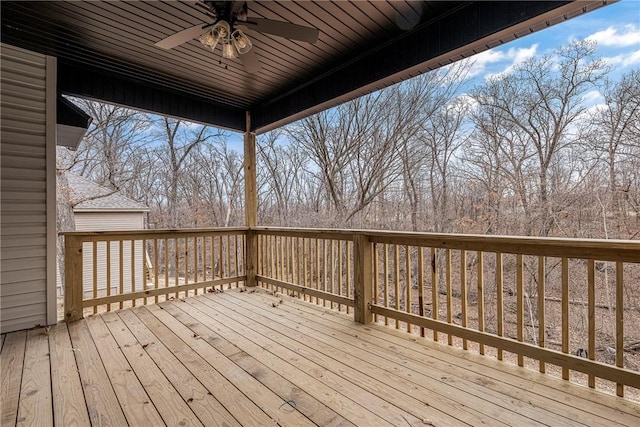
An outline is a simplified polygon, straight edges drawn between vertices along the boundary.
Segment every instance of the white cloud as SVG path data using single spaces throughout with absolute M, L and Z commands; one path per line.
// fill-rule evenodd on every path
M 473 63 L 469 72 L 468 78 L 472 78 L 484 74 L 488 72 L 488 68 L 504 67 L 501 71 L 495 72 L 485 76 L 485 78 L 499 74 L 511 72 L 515 66 L 534 56 L 537 52 L 538 44 L 534 44 L 527 48 L 511 48 L 507 50 L 500 50 L 496 48 L 481 52 L 465 60 Z
M 610 64 L 614 66 L 624 67 L 633 65 L 640 64 L 640 49 L 635 51 L 631 52 L 610 57 L 606 57 L 603 59 Z
M 585 105 L 590 108 L 594 106 L 603 105 L 605 101 L 604 96 L 597 90 L 593 90 L 588 92 L 583 95 L 582 100 L 583 105 Z
M 505 57 L 506 60 L 510 60 L 510 63 L 503 69 L 495 73 L 490 73 L 485 76 L 485 79 L 487 79 L 501 75 L 509 74 L 513 71 L 515 67 L 536 55 L 538 44 L 534 44 L 528 48 L 511 48 L 506 52 Z
M 605 30 L 599 31 L 587 37 L 587 40 L 591 40 L 597 42 L 599 46 L 624 47 L 640 44 L 640 28 L 636 28 L 635 24 L 627 24 L 620 28 L 609 27 Z
M 472 78 L 476 76 L 480 75 L 484 73 L 488 65 L 498 62 L 503 61 L 505 57 L 505 52 L 494 49 L 490 49 L 479 53 L 471 57 L 464 60 L 464 61 L 468 61 L 473 63 L 470 69 L 468 74 L 468 78 Z

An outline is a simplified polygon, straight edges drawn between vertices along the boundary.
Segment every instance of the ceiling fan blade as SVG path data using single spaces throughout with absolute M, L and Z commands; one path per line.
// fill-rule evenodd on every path
M 165 38 L 159 42 L 155 43 L 155 46 L 165 49 L 170 49 L 189 41 L 201 35 L 208 24 L 200 24 L 195 26 L 185 29 Z
M 259 61 L 258 56 L 253 49 L 243 54 L 239 55 L 240 60 L 248 73 L 253 74 L 258 73 L 261 69 L 261 65 Z
M 287 22 L 256 18 L 251 18 L 245 22 L 239 22 L 235 25 L 244 25 L 249 29 L 263 33 L 274 35 L 294 40 L 312 43 L 314 43 L 318 40 L 319 30 L 315 28 L 298 25 Z

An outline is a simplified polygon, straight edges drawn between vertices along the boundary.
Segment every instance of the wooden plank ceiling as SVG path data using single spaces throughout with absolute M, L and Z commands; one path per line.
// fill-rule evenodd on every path
M 58 57 L 59 69 L 58 86 L 63 93 L 94 98 L 240 131 L 245 130 L 245 111 L 252 112 L 252 130 L 263 132 L 353 98 L 541 29 L 610 3 L 606 0 L 590 1 L 482 2 L 376 0 L 372 1 L 248 1 L 248 17 L 286 21 L 319 29 L 319 41 L 313 45 L 247 30 L 262 67 L 258 74 L 247 74 L 239 59 L 223 59 L 219 48 L 211 53 L 195 39 L 169 51 L 153 46 L 158 41 L 185 28 L 212 21 L 206 10 L 195 2 L 119 1 L 93 1 L 1 2 L 2 42 Z

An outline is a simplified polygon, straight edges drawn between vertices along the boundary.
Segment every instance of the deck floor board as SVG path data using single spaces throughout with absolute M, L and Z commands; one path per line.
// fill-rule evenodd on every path
M 27 334 L 25 330 L 6 335 L 0 355 L 1 383 L 1 413 L 0 426 L 11 425 L 16 424 L 24 362 L 25 350 Z
M 30 423 L 64 425 L 275 425 L 287 426 L 478 425 L 619 425 L 634 426 L 640 424 L 640 405 L 488 357 L 484 357 L 378 325 L 358 325 L 349 316 L 319 305 L 258 290 L 245 292 L 227 291 L 95 315 L 74 323 L 2 335 L 0 359 L 2 363 L 2 426 Z
M 367 349 L 371 353 L 397 362 L 408 368 L 408 372 L 418 371 L 426 375 L 449 372 L 446 381 L 460 384 L 456 388 L 478 395 L 485 389 L 485 396 L 490 395 L 498 399 L 496 405 L 518 405 L 514 399 L 528 404 L 519 404 L 518 409 L 539 420 L 544 413 L 551 424 L 574 425 L 592 425 L 591 415 L 595 415 L 594 419 L 605 418 L 615 424 L 636 426 L 640 415 L 638 405 L 624 401 L 587 389 L 556 381 L 547 382 L 547 377 L 542 377 L 531 371 L 537 381 L 527 381 L 501 369 L 519 369 L 505 363 L 496 364 L 494 360 L 428 341 L 429 347 L 422 346 L 417 348 L 405 333 L 385 328 L 387 334 L 381 335 L 369 327 L 363 327 L 352 322 L 348 318 L 330 310 L 323 311 L 324 315 L 318 316 L 318 307 L 289 298 L 287 303 L 281 305 L 277 308 L 299 318 L 298 322 L 307 326 L 304 332 L 313 336 L 319 331 L 323 331 L 347 344 Z M 558 390 L 551 385 L 569 386 L 575 392 L 579 392 L 581 396 L 577 398 L 565 390 Z M 595 397 L 601 399 L 596 402 L 582 397 Z M 632 408 L 628 413 L 619 409 L 627 406 Z M 460 357 L 451 360 L 450 353 Z M 472 362 L 466 361 L 468 357 L 476 360 Z M 536 399 L 531 399 L 532 392 L 536 395 Z M 264 303 L 268 303 L 269 299 L 262 298 Z M 614 405 L 609 407 L 603 400 Z M 527 375 L 529 371 L 518 370 Z M 359 340 L 352 340 L 356 334 Z M 452 364 L 457 369 L 451 370 Z M 499 399 L 501 393 L 504 401 Z
M 64 322 L 50 329 L 49 338 L 52 392 L 53 402 L 54 424 L 58 426 L 85 426 L 90 424 L 89 416 L 76 361 L 67 326 Z
M 422 346 L 416 347 L 413 342 L 420 339 L 390 328 L 384 328 L 386 334 L 381 335 L 371 328 L 379 328 L 374 325 L 364 327 L 348 320 L 345 316 L 330 310 L 323 310 L 324 315 L 318 316 L 317 306 L 303 303 L 295 299 L 289 299 L 290 303 L 279 307 L 310 323 L 315 330 L 331 330 L 335 333 L 358 334 L 358 342 L 369 343 L 370 352 L 377 352 L 387 348 L 397 355 L 399 361 L 404 357 L 408 358 L 407 366 L 414 368 L 418 366 L 429 366 L 440 372 L 446 370 L 448 365 L 456 367 L 454 374 L 475 382 L 490 389 L 496 387 L 508 387 L 504 392 L 508 395 L 526 393 L 528 400 L 565 417 L 591 424 L 588 420 L 591 415 L 596 419 L 604 418 L 613 423 L 631 426 L 637 426 L 640 415 L 640 405 L 635 403 L 557 379 L 547 375 L 540 375 L 536 372 L 475 354 L 428 340 L 421 340 Z
M 24 366 L 17 421 L 17 425 L 32 426 L 53 426 L 51 378 L 49 348 L 49 342 L 47 332 L 44 328 L 36 328 L 28 331 L 25 351 Z
M 263 304 L 267 310 L 272 310 L 275 316 L 267 316 L 259 306 L 242 307 L 237 301 L 229 301 L 213 298 L 206 298 L 206 305 L 219 311 L 220 316 L 237 316 L 239 321 L 249 325 L 255 324 L 255 331 L 261 333 L 278 357 L 298 357 L 297 365 L 308 371 L 318 370 L 325 383 L 337 390 L 348 390 L 348 396 L 365 408 L 370 401 L 370 410 L 394 425 L 409 423 L 416 423 L 419 419 L 446 425 L 462 422 L 438 407 L 436 399 L 442 404 L 446 404 L 446 398 L 428 389 L 398 378 L 391 370 L 383 370 L 369 362 L 368 354 L 364 352 L 357 358 L 346 353 L 344 347 L 339 349 L 320 343 L 317 336 L 313 337 L 294 327 L 288 328 L 278 324 L 279 311 L 270 304 Z M 449 408 L 459 412 L 466 422 L 476 425 L 504 425 L 501 421 L 485 416 L 470 417 L 473 413 L 468 406 L 457 407 L 456 403 L 451 400 Z M 353 395 L 362 389 L 368 391 L 358 396 Z M 198 299 L 191 299 L 188 304 L 197 304 Z M 281 346 L 280 351 L 274 346 Z

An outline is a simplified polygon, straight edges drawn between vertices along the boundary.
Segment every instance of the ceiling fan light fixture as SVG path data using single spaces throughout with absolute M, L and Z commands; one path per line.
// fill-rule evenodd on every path
M 249 38 L 240 30 L 236 29 L 231 35 L 231 39 L 233 43 L 239 54 L 244 54 L 248 52 L 252 48 L 252 44 Z
M 223 42 L 229 38 L 230 32 L 230 28 L 229 24 L 225 21 L 219 21 L 210 30 L 201 35 L 199 39 L 202 44 L 206 47 L 208 47 L 213 51 L 219 42 Z
M 206 32 L 199 37 L 199 41 L 206 47 L 210 48 L 213 52 L 217 44 L 219 39 L 214 37 L 211 30 Z
M 231 42 L 231 41 L 227 39 L 222 41 L 222 54 L 223 58 L 229 59 L 236 58 L 237 56 L 236 51 L 234 46 Z

